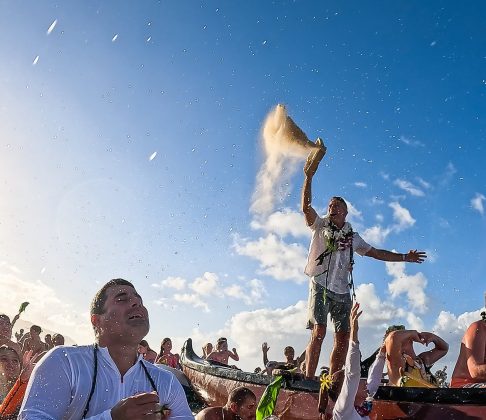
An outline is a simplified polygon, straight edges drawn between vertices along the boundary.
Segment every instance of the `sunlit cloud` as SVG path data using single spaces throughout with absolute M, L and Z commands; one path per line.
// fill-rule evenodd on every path
M 258 230 L 262 230 L 269 233 L 274 233 L 282 237 L 290 235 L 296 238 L 299 237 L 311 237 L 311 230 L 306 225 L 303 213 L 294 211 L 288 208 L 271 213 L 268 217 L 263 220 L 252 220 L 251 225 L 252 229 Z
M 396 179 L 393 184 L 397 186 L 401 189 L 407 192 L 413 196 L 420 197 L 424 196 L 425 194 L 422 190 L 408 181 L 400 179 Z
M 427 280 L 423 273 L 419 272 L 415 274 L 411 275 L 406 274 L 405 269 L 405 263 L 389 262 L 385 263 L 387 273 L 393 277 L 393 281 L 388 284 L 388 289 L 392 297 L 395 298 L 401 295 L 406 295 L 409 306 L 420 313 L 424 313 L 427 309 L 428 298 L 427 297 L 425 291 L 427 284 Z
M 152 287 L 164 290 L 168 288 L 179 290 L 183 290 L 186 286 L 186 281 L 184 278 L 180 277 L 175 277 L 169 276 L 158 284 L 152 284 Z
M 173 297 L 175 301 L 182 303 L 187 304 L 196 308 L 201 308 L 204 312 L 209 313 L 210 309 L 207 303 L 203 301 L 199 294 L 195 293 L 176 293 Z
M 402 206 L 397 202 L 393 202 L 389 204 L 389 207 L 393 209 L 393 218 L 396 222 L 392 227 L 393 231 L 400 232 L 411 227 L 415 224 L 416 220 L 412 217 L 409 210 Z
M 365 182 L 357 181 L 359 182 L 354 182 L 354 185 L 359 188 L 367 188 L 367 184 Z
M 296 243 L 290 244 L 285 243 L 274 234 L 270 234 L 265 237 L 261 237 L 256 240 L 245 239 L 235 236 L 233 246 L 237 254 L 246 256 L 254 259 L 258 261 L 260 265 L 259 273 L 270 276 L 280 281 L 293 281 L 297 283 L 304 283 L 307 279 L 303 272 L 303 268 L 307 257 L 307 250 L 301 245 Z
M 91 342 L 94 337 L 88 313 L 88 303 L 86 303 L 86 310 L 78 311 L 71 305 L 64 302 L 55 289 L 40 280 L 28 280 L 20 269 L 3 261 L 0 265 L 0 289 L 7 292 L 3 293 L 1 311 L 12 317 L 17 314 L 20 304 L 25 301 L 31 302 L 26 311 L 22 314 L 21 319 L 35 323 L 46 329 L 69 336 L 76 342 L 83 344 Z
M 484 204 L 483 204 L 486 198 L 483 194 L 479 193 L 475 193 L 477 194 L 471 199 L 470 203 L 472 208 L 477 211 L 482 215 L 484 214 Z
M 242 300 L 246 305 L 250 305 L 262 302 L 262 298 L 268 294 L 262 282 L 258 279 L 254 279 L 248 282 L 248 288 L 245 289 L 242 285 L 238 284 L 234 284 L 225 288 L 223 293 L 227 296 L 232 297 L 236 299 Z
M 195 279 L 189 286 L 189 287 L 199 295 L 208 296 L 212 295 L 221 296 L 223 295 L 221 289 L 219 277 L 217 274 L 209 272 L 205 272 L 202 276 Z

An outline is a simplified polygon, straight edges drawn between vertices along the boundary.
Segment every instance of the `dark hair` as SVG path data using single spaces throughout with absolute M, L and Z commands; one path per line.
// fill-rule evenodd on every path
M 14 353 L 19 359 L 19 360 L 21 364 L 22 360 L 21 356 L 17 351 L 17 350 L 10 346 L 6 344 L 0 346 L 0 352 L 9 351 Z
M 344 204 L 344 205 L 347 210 L 347 204 L 343 197 L 338 196 L 334 196 L 332 197 L 331 197 L 330 201 L 335 200 L 340 202 Z
M 149 348 L 148 342 L 145 340 L 141 340 L 139 344 L 141 346 Z
M 234 389 L 229 393 L 228 400 L 229 404 L 234 402 L 239 408 L 244 403 L 246 399 L 251 397 L 256 399 L 255 395 L 249 388 L 245 387 L 239 387 Z
M 223 342 L 227 342 L 227 339 L 224 337 L 220 337 L 219 339 L 218 337 L 217 344 L 222 344 Z
M 95 314 L 100 315 L 104 313 L 104 305 L 107 298 L 106 293 L 107 289 L 113 286 L 129 286 L 134 288 L 133 284 L 126 280 L 119 278 L 113 279 L 107 282 L 96 294 L 91 303 L 90 310 L 91 315 Z
M 30 329 L 30 331 L 34 331 L 38 333 L 39 335 L 42 331 L 42 330 L 40 326 L 36 325 L 32 325 Z
M 8 323 L 11 323 L 10 317 L 7 315 L 2 313 L 1 315 L 0 313 L 0 318 L 2 318 L 8 321 Z
M 162 357 L 164 353 L 164 349 L 163 348 L 164 344 L 165 344 L 169 341 L 173 341 L 168 337 L 166 337 L 162 340 L 160 348 L 160 354 L 159 352 L 158 357 Z

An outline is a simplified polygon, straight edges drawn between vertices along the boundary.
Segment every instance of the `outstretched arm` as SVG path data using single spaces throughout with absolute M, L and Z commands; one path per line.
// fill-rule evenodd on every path
M 422 251 L 412 250 L 405 254 L 397 253 L 391 251 L 380 249 L 372 248 L 364 255 L 374 258 L 378 260 L 390 262 L 401 262 L 420 263 L 424 262 L 427 257 L 426 253 Z
M 448 343 L 438 336 L 432 333 L 428 332 L 421 332 L 419 334 L 422 339 L 424 344 L 427 345 L 430 343 L 434 344 L 435 348 L 425 352 L 421 353 L 419 356 L 427 366 L 431 366 L 433 364 L 438 360 L 447 354 L 449 347 Z

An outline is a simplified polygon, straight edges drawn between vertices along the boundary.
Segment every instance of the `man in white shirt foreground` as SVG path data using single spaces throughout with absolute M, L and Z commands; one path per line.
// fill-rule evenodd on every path
M 172 374 L 144 361 L 137 351 L 138 344 L 145 337 L 149 330 L 149 316 L 141 298 L 131 283 L 122 279 L 114 279 L 105 284 L 96 295 L 91 305 L 91 322 L 94 329 L 96 341 L 94 345 L 74 347 L 62 346 L 54 348 L 41 360 L 32 373 L 18 419 L 59 419 L 123 420 L 127 419 L 140 420 L 152 420 L 164 418 L 193 419 L 183 389 L 178 381 Z
M 363 379 L 360 380 L 361 373 L 360 362 L 360 354 L 358 336 L 358 319 L 362 312 L 359 309 L 359 304 L 355 303 L 351 311 L 350 320 L 351 327 L 350 336 L 350 341 L 345 364 L 343 385 L 336 401 L 335 396 L 329 393 L 330 400 L 329 409 L 332 408 L 332 401 L 335 400 L 336 402 L 332 410 L 332 420 L 369 420 L 369 414 L 371 411 L 371 397 L 375 394 L 381 382 L 382 374 L 385 362 L 385 350 L 383 345 L 378 353 L 374 362 L 370 368 L 367 380 Z

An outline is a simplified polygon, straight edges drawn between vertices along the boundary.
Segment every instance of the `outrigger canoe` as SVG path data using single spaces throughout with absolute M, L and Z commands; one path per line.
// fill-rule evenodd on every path
M 400 419 L 435 420 L 459 420 L 463 419 L 476 420 L 486 420 L 486 389 L 397 387 L 385 386 L 380 386 L 374 397 L 373 409 L 370 416 L 372 420 L 381 419 L 385 420 Z M 183 371 L 195 391 L 205 402 L 209 406 L 221 406 L 225 404 L 229 393 L 236 387 L 245 386 L 252 389 L 258 401 L 273 378 L 265 375 L 245 372 L 214 362 L 203 359 L 194 353 L 191 339 L 187 339 L 181 351 L 181 363 Z M 318 406 L 319 383 L 317 381 L 297 379 L 289 377 L 280 391 L 274 413 L 282 420 L 315 420 L 319 419 Z

